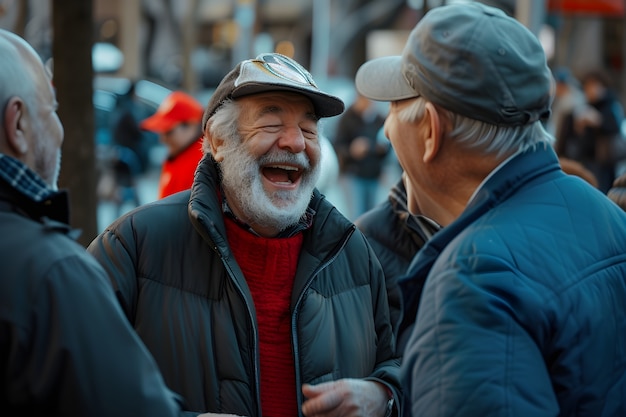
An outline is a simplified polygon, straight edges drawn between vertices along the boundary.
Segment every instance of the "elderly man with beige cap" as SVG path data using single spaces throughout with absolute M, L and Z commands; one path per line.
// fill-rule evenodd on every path
M 358 90 L 372 99 L 391 102 L 385 130 L 407 175 L 408 203 L 411 212 L 420 212 L 443 226 L 418 253 L 402 283 L 406 325 L 412 330 L 404 353 L 401 373 L 405 399 L 404 415 L 417 416 L 626 416 L 626 214 L 586 181 L 563 173 L 542 122 L 550 113 L 553 82 L 542 47 L 536 37 L 522 25 L 499 10 L 476 3 L 434 7 L 413 29 L 401 56 L 381 58 L 364 63 L 355 77 Z
M 205 155 L 198 166 L 192 188 L 142 207 L 116 221 L 88 247 L 90 252 L 105 267 L 128 317 L 157 362 L 168 385 L 186 399 L 190 411 L 234 414 L 251 417 L 338 416 L 390 416 L 400 413 L 399 366 L 389 314 L 383 269 L 365 238 L 315 187 L 320 168 L 319 119 L 340 114 L 344 108 L 342 100 L 319 89 L 307 70 L 291 58 L 269 52 L 239 63 L 221 82 L 205 109 L 203 121 Z

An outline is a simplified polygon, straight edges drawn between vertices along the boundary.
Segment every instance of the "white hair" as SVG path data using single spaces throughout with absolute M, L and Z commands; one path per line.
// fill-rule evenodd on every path
M 445 134 L 447 138 L 467 149 L 478 150 L 488 154 L 494 154 L 499 157 L 528 149 L 539 144 L 551 144 L 553 140 L 552 136 L 548 133 L 541 122 L 537 121 L 531 124 L 522 126 L 499 126 L 466 117 L 435 105 L 436 109 L 449 123 L 450 129 Z M 410 123 L 418 120 L 424 116 L 427 99 L 418 96 L 411 104 L 399 112 L 398 117 L 401 121 Z
M 216 112 L 209 119 L 207 123 L 210 135 L 226 141 L 233 141 L 240 142 L 241 138 L 239 132 L 239 117 L 241 113 L 241 107 L 236 101 L 229 99 L 222 103 Z M 203 150 L 205 154 L 211 154 L 211 146 L 206 136 L 203 141 Z

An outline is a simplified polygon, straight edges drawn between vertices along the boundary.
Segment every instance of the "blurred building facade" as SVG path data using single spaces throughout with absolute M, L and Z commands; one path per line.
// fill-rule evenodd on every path
M 119 72 L 130 77 L 144 76 L 161 79 L 167 84 L 180 85 L 187 89 L 206 88 L 215 85 L 234 63 L 262 51 L 277 50 L 293 56 L 310 68 L 317 78 L 338 76 L 352 77 L 360 64 L 374 54 L 397 53 L 409 31 L 427 10 L 452 0 L 215 0 L 95 0 L 98 40 L 115 42 L 128 58 Z M 626 53 L 626 20 L 623 0 L 484 0 L 483 2 L 501 8 L 524 23 L 544 40 L 552 67 L 567 66 L 578 76 L 593 68 L 604 68 L 614 76 L 616 88 L 626 97 L 626 69 L 623 64 Z M 393 37 L 393 43 L 385 42 L 381 48 L 372 39 L 380 36 Z
M 311 69 L 316 78 L 335 77 L 352 77 L 359 65 L 373 54 L 389 54 L 398 52 L 408 32 L 428 9 L 454 0 L 94 0 L 95 42 L 112 43 L 122 51 L 125 60 L 115 74 L 131 78 L 149 78 L 177 88 L 193 91 L 214 86 L 234 63 L 262 51 L 277 50 L 293 56 Z M 625 0 L 481 0 L 486 3 L 499 7 L 517 18 L 539 35 L 546 36 L 551 67 L 568 66 L 575 75 L 597 67 L 609 70 L 622 97 L 626 97 L 626 70 L 624 66 L 626 29 L 624 7 Z M 52 32 L 49 23 L 51 0 L 0 0 L 0 26 L 24 35 L 45 58 L 49 57 Z
M 180 85 L 189 89 L 215 86 L 226 72 L 237 62 L 268 50 L 276 50 L 292 56 L 310 68 L 316 77 L 323 77 L 329 74 L 349 74 L 351 61 L 362 61 L 365 57 L 365 38 L 370 27 L 409 27 L 415 23 L 418 15 L 414 10 L 404 11 L 405 0 L 368 1 L 360 0 L 335 1 L 327 0 L 187 0 L 179 1 L 157 0 L 95 0 L 96 9 L 97 41 L 115 43 L 130 58 L 120 69 L 120 75 L 131 77 L 144 76 L 161 79 L 169 85 Z

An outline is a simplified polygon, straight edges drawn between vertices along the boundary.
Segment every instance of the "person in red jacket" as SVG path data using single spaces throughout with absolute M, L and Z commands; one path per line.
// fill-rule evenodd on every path
M 196 167 L 203 154 L 202 149 L 202 141 L 201 122 L 204 110 L 202 105 L 193 97 L 181 91 L 175 91 L 167 96 L 153 115 L 143 120 L 140 124 L 140 128 L 157 133 L 161 142 L 167 147 L 167 157 L 163 164 L 159 182 L 158 199 L 191 188 Z

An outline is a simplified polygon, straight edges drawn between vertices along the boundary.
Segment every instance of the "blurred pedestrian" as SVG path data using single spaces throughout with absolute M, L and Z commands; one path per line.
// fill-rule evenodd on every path
M 546 124 L 547 131 L 553 135 L 555 139 L 554 147 L 558 155 L 573 160 L 581 162 L 586 159 L 588 151 L 582 142 L 582 134 L 575 129 L 575 120 L 580 117 L 586 117 L 587 112 L 593 113 L 597 112 L 587 104 L 586 98 L 582 90 L 580 83 L 568 68 L 564 67 L 559 67 L 553 71 L 555 82 L 555 90 L 554 99 L 551 110 L 551 114 Z
M 3 258 L 0 285 L 0 408 L 6 416 L 32 416 L 36 415 L 109 417 L 126 415 L 145 416 L 181 416 L 181 398 L 167 388 L 154 361 L 123 315 L 103 269 L 74 239 L 78 234 L 69 227 L 67 192 L 56 189 L 64 131 L 56 112 L 57 104 L 50 77 L 34 49 L 17 35 L 0 29 L 0 101 L 3 111 L 0 120 L 0 222 L 2 229 L 0 248 Z
M 391 102 L 385 130 L 407 175 L 408 209 L 423 214 L 443 226 L 418 253 L 401 285 L 405 306 L 420 302 L 414 326 L 402 359 L 402 382 L 406 402 L 405 415 L 418 416 L 626 416 L 626 299 L 626 214 L 595 188 L 573 176 L 564 174 L 542 122 L 549 116 L 553 83 L 541 43 L 527 28 L 498 9 L 474 1 L 432 8 L 412 30 L 401 56 L 382 57 L 365 63 L 356 74 L 358 91 L 373 99 Z
M 619 206 L 622 210 L 626 211 L 626 173 L 622 173 L 621 175 L 617 177 L 608 192 L 608 197 Z
M 112 134 L 113 146 L 118 146 L 133 151 L 135 159 L 133 169 L 138 174 L 145 172 L 149 164 L 149 145 L 146 137 L 146 133 L 140 129 L 139 124 L 141 117 L 140 107 L 136 93 L 136 83 L 131 81 L 127 91 L 120 95 L 117 99 L 116 106 L 111 115 Z
M 108 117 L 106 123 L 101 122 L 100 129 L 112 133 L 110 139 L 101 138 L 97 144 L 98 168 L 98 182 L 96 190 L 99 202 L 113 202 L 118 216 L 128 209 L 128 203 L 133 208 L 141 204 L 137 187 L 137 179 L 146 170 L 149 163 L 147 144 L 145 134 L 139 127 L 139 103 L 135 91 L 135 83 L 129 81 L 128 90 L 117 96 L 116 106 Z
M 200 103 L 193 97 L 181 91 L 174 91 L 167 96 L 153 115 L 141 121 L 140 128 L 158 133 L 160 141 L 167 147 L 167 156 L 162 166 L 158 188 L 158 199 L 162 198 L 177 192 L 189 189 L 193 182 L 194 173 L 199 162 L 203 155 L 202 148 L 202 135 L 201 122 L 204 109 Z
M 400 180 L 390 189 L 388 198 L 363 214 L 356 219 L 355 223 L 367 238 L 378 258 L 384 270 L 391 317 L 398 351 L 400 352 L 405 343 L 407 333 L 401 324 L 402 312 L 402 298 L 398 282 L 400 278 L 404 277 L 411 262 L 417 253 L 424 245 L 440 228 L 438 224 L 418 213 L 412 214 L 408 211 L 405 178 L 404 173 Z M 411 307 L 417 310 L 417 304 Z
M 190 409 L 247 416 L 388 416 L 397 411 L 399 359 L 396 355 L 382 269 L 365 237 L 315 189 L 320 167 L 319 118 L 339 115 L 345 106 L 341 100 L 318 89 L 310 74 L 298 62 L 279 54 L 265 54 L 239 63 L 225 76 L 210 99 L 204 117 L 204 157 L 199 164 L 191 190 L 143 206 L 117 220 L 90 244 L 89 250 L 107 270 L 128 317 L 156 359 L 169 386 L 186 397 Z
M 591 185 L 596 188 L 598 187 L 598 181 L 594 174 L 581 163 L 575 160 L 563 157 L 559 157 L 559 163 L 563 171 L 568 174 L 580 177 Z
M 345 188 L 349 210 L 349 218 L 354 219 L 373 207 L 378 201 L 379 185 L 385 158 L 389 152 L 390 147 L 388 142 L 379 140 L 379 134 L 385 119 L 378 111 L 372 101 L 358 93 L 355 100 L 341 116 L 338 122 L 334 144 L 340 163 L 341 174 L 345 182 Z
M 624 119 L 624 113 L 623 108 L 614 91 L 606 74 L 599 70 L 593 70 L 584 75 L 581 80 L 585 96 L 588 102 L 596 111 L 593 117 L 578 118 L 576 121 L 578 130 L 583 132 L 585 142 L 590 145 L 590 153 L 592 160 L 588 167 L 598 179 L 600 190 L 606 193 L 614 181 L 617 163 L 626 157 L 626 141 L 622 133 L 622 126 Z

